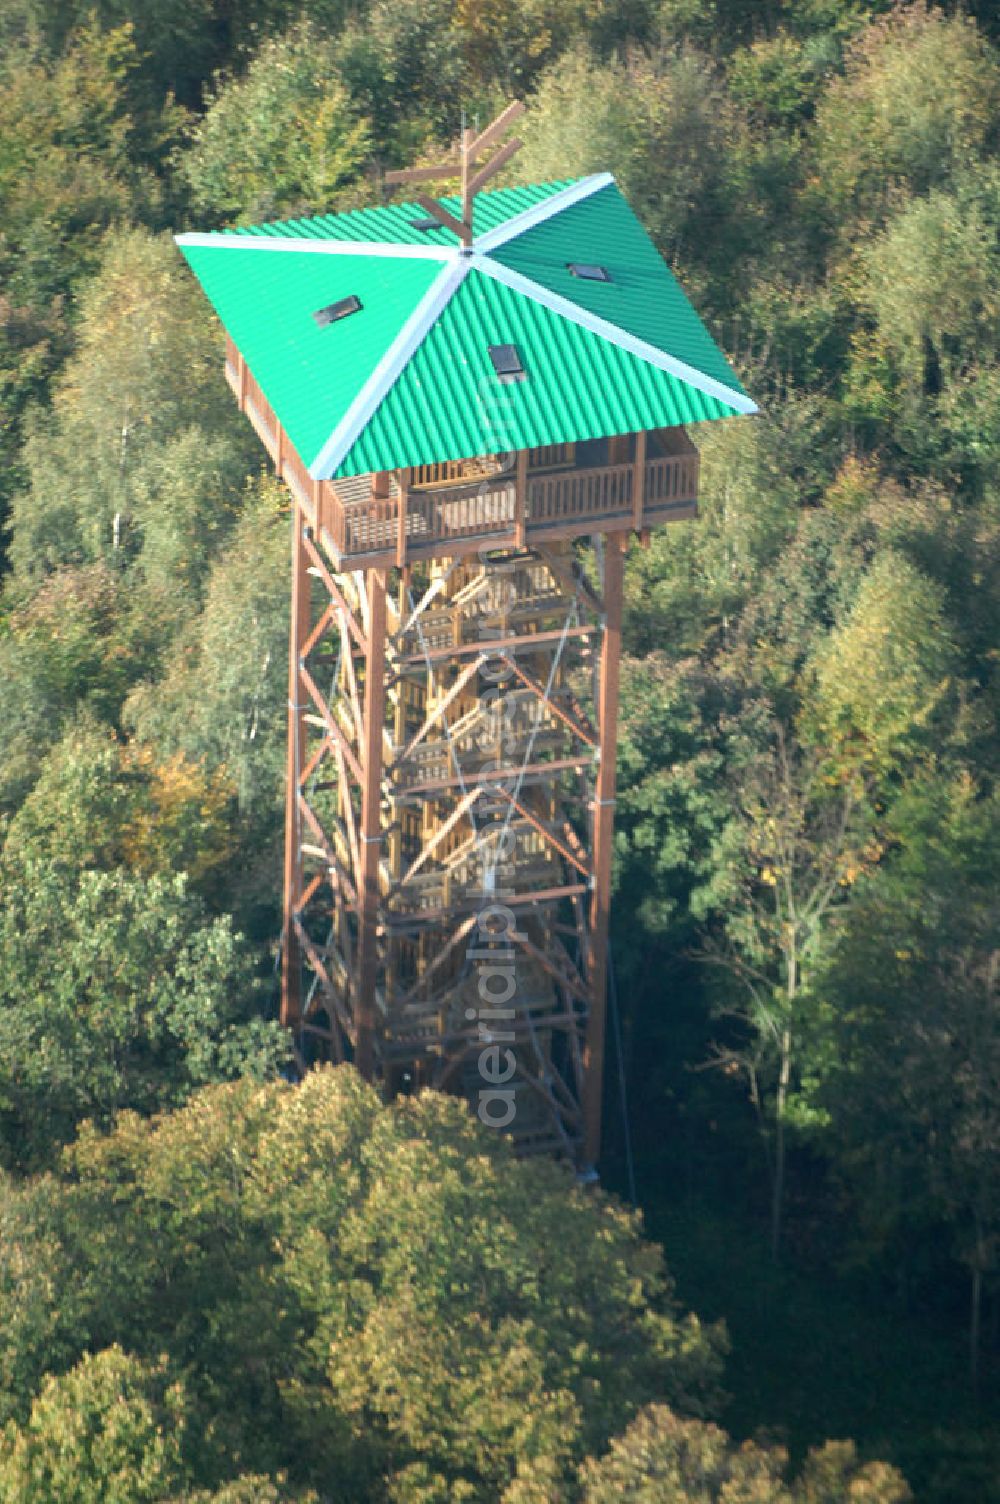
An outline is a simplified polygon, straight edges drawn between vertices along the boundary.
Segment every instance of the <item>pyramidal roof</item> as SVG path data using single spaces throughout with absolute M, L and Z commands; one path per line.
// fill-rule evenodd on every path
M 571 181 L 500 190 L 475 196 L 471 247 L 411 203 L 225 231 L 178 235 L 177 243 L 312 477 L 328 479 L 755 412 L 754 405 L 608 173 Z M 445 208 L 460 213 L 460 200 L 443 198 Z

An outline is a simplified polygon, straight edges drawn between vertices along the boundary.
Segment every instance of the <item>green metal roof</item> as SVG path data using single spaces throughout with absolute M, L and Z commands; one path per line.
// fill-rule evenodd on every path
M 450 247 L 458 246 L 458 236 L 442 225 L 431 231 L 419 231 L 413 224 L 428 218 L 426 211 L 416 203 L 404 203 L 253 226 L 243 227 L 236 233 L 255 236 L 315 238 Z M 542 184 L 509 188 L 478 194 L 473 200 L 473 236 L 481 236 L 526 210 L 570 186 L 573 179 Z M 457 218 L 461 218 L 462 209 L 461 198 L 457 196 L 441 196 L 439 202 Z
M 609 175 L 503 190 L 476 196 L 471 252 L 448 229 L 417 230 L 413 222 L 426 217 L 418 205 L 398 205 L 211 234 L 179 236 L 178 244 L 303 461 L 316 478 L 330 478 L 732 415 L 756 409 Z M 489 346 L 516 344 L 526 376 L 502 383 L 490 363 Z M 351 294 L 360 299 L 361 309 L 320 329 L 312 314 Z M 569 272 L 569 262 L 593 262 L 607 269 L 610 281 L 588 281 Z
M 479 271 L 471 271 L 411 359 L 405 375 L 389 391 L 345 457 L 340 473 L 347 475 L 380 469 L 382 455 L 396 449 L 412 456 L 411 464 L 429 463 L 444 456 L 465 456 L 589 438 L 731 415 L 734 409 L 512 290 Z M 526 373 L 524 381 L 498 383 L 487 353 L 489 344 L 517 344 Z
M 496 249 L 496 260 L 676 356 L 728 386 L 741 390 L 729 365 L 627 202 L 612 185 Z M 606 267 L 613 279 L 606 283 L 583 280 L 568 270 L 569 262 L 594 261 Z
M 433 260 L 313 255 L 298 255 L 292 269 L 286 256 L 237 247 L 224 252 L 192 246 L 185 254 L 299 455 L 307 464 L 317 455 L 331 432 L 331 415 L 344 412 L 360 386 L 390 346 L 400 327 L 440 272 L 442 263 Z M 311 314 L 353 292 L 362 299 L 362 312 L 321 330 Z

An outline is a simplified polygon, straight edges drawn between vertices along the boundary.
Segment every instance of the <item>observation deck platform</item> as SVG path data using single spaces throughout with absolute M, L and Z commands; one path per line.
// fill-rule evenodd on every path
M 698 452 L 682 427 L 519 451 L 504 469 L 493 454 L 402 471 L 320 482 L 311 478 L 231 339 L 227 339 L 225 376 L 237 400 L 270 454 L 278 473 L 296 497 L 316 538 L 337 569 L 397 566 L 435 557 L 455 557 L 489 548 L 505 549 L 593 534 L 629 530 L 639 531 L 696 516 L 699 472 Z

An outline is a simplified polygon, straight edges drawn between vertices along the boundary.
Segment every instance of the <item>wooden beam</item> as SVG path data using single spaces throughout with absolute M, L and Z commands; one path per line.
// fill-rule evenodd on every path
M 456 948 L 466 937 L 476 924 L 478 915 L 474 913 L 466 917 L 442 948 L 437 951 L 434 957 L 415 985 L 399 1001 L 400 1011 L 413 1004 L 418 1000 L 419 994 Z
M 315 626 L 302 646 L 301 651 L 301 658 L 307 659 L 320 640 L 336 619 L 336 613 L 332 603 L 328 602 Z
M 333 743 L 328 738 L 324 738 L 315 746 L 300 775 L 300 788 L 304 789 L 326 755 L 333 751 Z
M 368 644 L 355 618 L 354 613 L 333 578 L 325 562 L 310 538 L 304 536 L 304 546 L 312 567 L 316 570 L 335 605 L 343 613 L 350 632 L 360 650 L 367 655 Z
M 608 453 L 609 459 L 609 465 L 615 466 L 628 464 L 630 459 L 630 452 L 631 446 L 629 433 L 610 436 Z
M 349 743 L 345 733 L 333 714 L 330 708 L 312 677 L 304 667 L 299 668 L 299 681 L 313 702 L 318 713 L 317 720 L 324 726 L 333 742 L 341 748 L 357 781 L 363 784 L 363 773 L 362 766 Z
M 449 562 L 446 574 L 437 576 L 426 589 L 394 635 L 394 641 L 401 641 L 411 629 L 419 617 L 430 605 L 435 598 L 442 593 L 457 565 L 457 560 L 453 559 Z
M 633 476 L 633 527 L 638 532 L 642 530 L 643 524 L 645 493 L 645 478 L 647 443 L 647 435 L 645 431 L 638 431 L 635 436 L 635 454 Z
M 301 982 L 302 954 L 295 922 L 300 909 L 303 877 L 299 809 L 299 787 L 305 758 L 304 689 L 302 678 L 302 648 L 310 629 L 310 580 L 304 543 L 304 520 L 298 503 L 293 498 L 291 553 L 291 613 L 288 684 L 283 932 L 280 1020 L 287 1027 L 295 1029 L 301 1021 Z
M 470 154 L 473 133 L 471 129 L 466 128 L 462 130 L 461 145 L 461 178 L 460 187 L 463 231 L 462 238 L 463 244 L 467 246 L 471 244 L 472 234 L 472 198 L 473 190 L 470 180 L 472 161 Z
M 552 696 L 546 697 L 545 688 L 532 676 L 523 669 L 514 659 L 509 659 L 510 665 L 514 675 L 546 705 L 550 711 L 569 728 L 574 735 L 593 748 L 597 745 L 597 738 L 592 728 L 582 725 L 562 708 Z
M 523 141 L 516 138 L 503 146 L 495 155 L 468 183 L 468 191 L 470 199 L 491 179 L 497 174 L 523 145 Z
M 455 536 L 446 541 L 439 538 L 423 539 L 417 533 L 408 539 L 408 558 L 410 562 L 438 559 L 445 547 L 450 563 L 473 554 L 481 554 L 484 548 L 501 549 L 514 547 L 513 524 L 505 529 Z M 623 524 L 622 514 L 617 511 L 610 516 L 578 516 L 564 523 L 529 522 L 526 529 L 528 546 L 538 550 L 556 541 L 591 536 L 603 527 L 620 528 Z M 337 567 L 347 570 L 393 565 L 395 557 L 395 538 L 394 534 L 385 545 L 363 552 L 337 554 Z M 647 504 L 646 520 L 657 527 L 695 518 L 698 514 L 697 502 L 679 502 Z M 624 524 L 631 528 L 631 506 Z
M 439 825 L 430 840 L 422 849 L 398 884 L 398 889 L 402 890 L 414 877 L 421 867 L 433 854 L 436 848 L 451 832 L 455 827 L 467 814 L 480 795 L 481 791 L 478 787 L 465 794 L 445 821 Z
M 306 909 L 309 903 L 322 886 L 324 881 L 324 877 L 322 873 L 317 873 L 310 881 L 304 890 L 302 896 L 301 904 L 303 912 Z
M 300 812 L 316 838 L 318 849 L 328 867 L 336 871 L 345 893 L 350 907 L 357 909 L 357 897 L 347 871 L 343 866 L 337 853 L 313 810 L 304 796 L 300 794 L 299 799 Z
M 594 612 L 603 616 L 603 603 L 593 590 L 581 570 L 576 576 L 563 563 L 557 554 L 554 554 L 543 545 L 538 544 L 536 550 L 555 580 L 562 585 L 570 596 L 581 595 Z
M 416 200 L 420 206 L 426 210 L 429 215 L 435 218 L 445 227 L 455 233 L 464 244 L 471 233 L 470 228 L 450 214 L 446 209 L 435 200 L 425 195 L 416 195 Z
M 350 639 L 342 615 L 338 620 L 341 645 L 341 658 L 344 677 L 347 682 L 349 700 L 353 719 L 355 739 L 359 748 L 363 742 L 363 717 L 361 708 L 360 697 Z
M 396 553 L 396 566 L 400 569 L 404 568 L 406 563 L 407 539 L 407 519 L 409 495 L 409 470 L 401 470 L 398 475 L 397 508 L 398 506 Z M 388 484 L 386 493 L 388 496 Z
M 297 925 L 300 942 L 308 955 L 310 963 L 324 984 L 323 992 L 325 1005 L 332 1008 L 342 1029 L 348 1038 L 352 1038 L 353 1028 L 351 1019 L 345 1011 L 319 951 L 301 925 Z M 318 1034 L 326 1032 L 314 1023 L 309 1023 L 309 1032 Z
M 581 625 L 567 629 L 525 634 L 495 639 L 483 637 L 477 642 L 431 648 L 422 653 L 400 657 L 397 661 L 400 666 L 414 666 L 429 662 L 438 662 L 471 654 L 485 653 L 490 657 L 521 651 L 536 651 L 539 646 L 555 645 L 564 640 L 593 635 L 601 630 L 598 625 Z
M 426 736 L 446 713 L 450 706 L 478 671 L 486 654 L 481 658 L 476 658 L 464 668 L 455 681 L 433 710 L 426 712 L 424 721 L 392 764 L 394 769 L 403 766 Z M 447 727 L 444 735 L 448 737 Z
M 502 111 L 489 126 L 485 128 L 471 144 L 471 155 L 473 160 L 478 159 L 479 155 L 496 141 L 525 112 L 526 106 L 523 101 L 515 100 Z
M 460 902 L 454 902 L 446 908 L 399 913 L 394 912 L 386 915 L 386 927 L 391 930 L 398 930 L 413 926 L 441 922 L 459 914 L 480 913 L 483 907 L 483 899 L 481 894 Z M 574 884 L 504 896 L 503 904 L 511 908 L 540 905 L 557 902 L 564 898 L 585 895 L 588 890 L 586 885 Z
M 438 164 L 401 170 L 394 170 L 384 174 L 382 180 L 386 186 L 393 186 L 419 182 L 435 181 L 456 176 L 460 170 L 460 162 L 457 152 L 454 157 Z
M 371 1080 L 374 1068 L 375 997 L 378 967 L 377 936 L 379 899 L 379 858 L 381 843 L 381 783 L 386 690 L 385 673 L 387 571 L 374 569 L 367 572 L 367 593 L 370 616 L 364 690 L 365 743 L 361 753 L 363 769 L 361 823 L 359 832 L 361 868 L 359 875 L 361 911 L 355 997 L 356 1065 L 362 1076 Z
M 593 857 L 594 879 L 590 907 L 590 944 L 588 962 L 590 1001 L 583 1058 L 585 1076 L 583 1166 L 596 1166 L 600 1152 L 606 1009 L 607 957 L 610 902 L 615 789 L 624 565 L 628 533 L 609 534 L 605 545 L 603 595 L 605 607 L 605 627 L 601 653 L 598 695 L 598 731 L 600 738 L 600 752 L 593 807 Z
M 427 780 L 421 783 L 400 786 L 394 790 L 396 798 L 442 792 L 461 786 L 501 784 L 505 781 L 529 778 L 539 775 L 551 777 L 559 773 L 587 766 L 592 763 L 592 753 L 576 757 L 523 765 L 513 763 L 501 768 L 488 768 L 443 779 Z
M 527 495 L 528 471 L 528 450 L 522 449 L 517 452 L 515 479 L 515 509 L 514 536 L 515 546 L 522 548 L 525 544 Z
M 589 868 L 585 862 L 577 858 L 554 834 L 545 824 L 541 821 L 517 798 L 502 787 L 499 791 L 510 804 L 543 838 L 560 855 L 580 872 L 582 876 L 590 877 Z

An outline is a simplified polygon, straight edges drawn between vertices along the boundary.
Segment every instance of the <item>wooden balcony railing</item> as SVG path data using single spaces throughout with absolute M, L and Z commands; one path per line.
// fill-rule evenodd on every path
M 584 468 L 549 469 L 538 473 L 528 467 L 520 498 L 515 471 L 470 477 L 462 461 L 424 466 L 411 471 L 405 492 L 395 483 L 379 496 L 371 476 L 335 482 L 312 480 L 232 341 L 227 338 L 225 375 L 240 404 L 319 537 L 339 565 L 383 564 L 522 541 L 629 527 L 639 528 L 693 514 L 697 496 L 699 457 L 682 430 L 665 431 L 676 452 L 648 459 Z M 529 462 L 564 463 L 571 446 L 549 446 L 546 450 L 529 451 Z M 638 503 L 634 489 L 641 472 L 644 493 Z
M 563 472 L 543 477 L 529 477 L 527 485 L 526 520 L 528 527 L 556 526 L 568 520 L 610 517 L 631 511 L 633 466 L 626 464 Z

